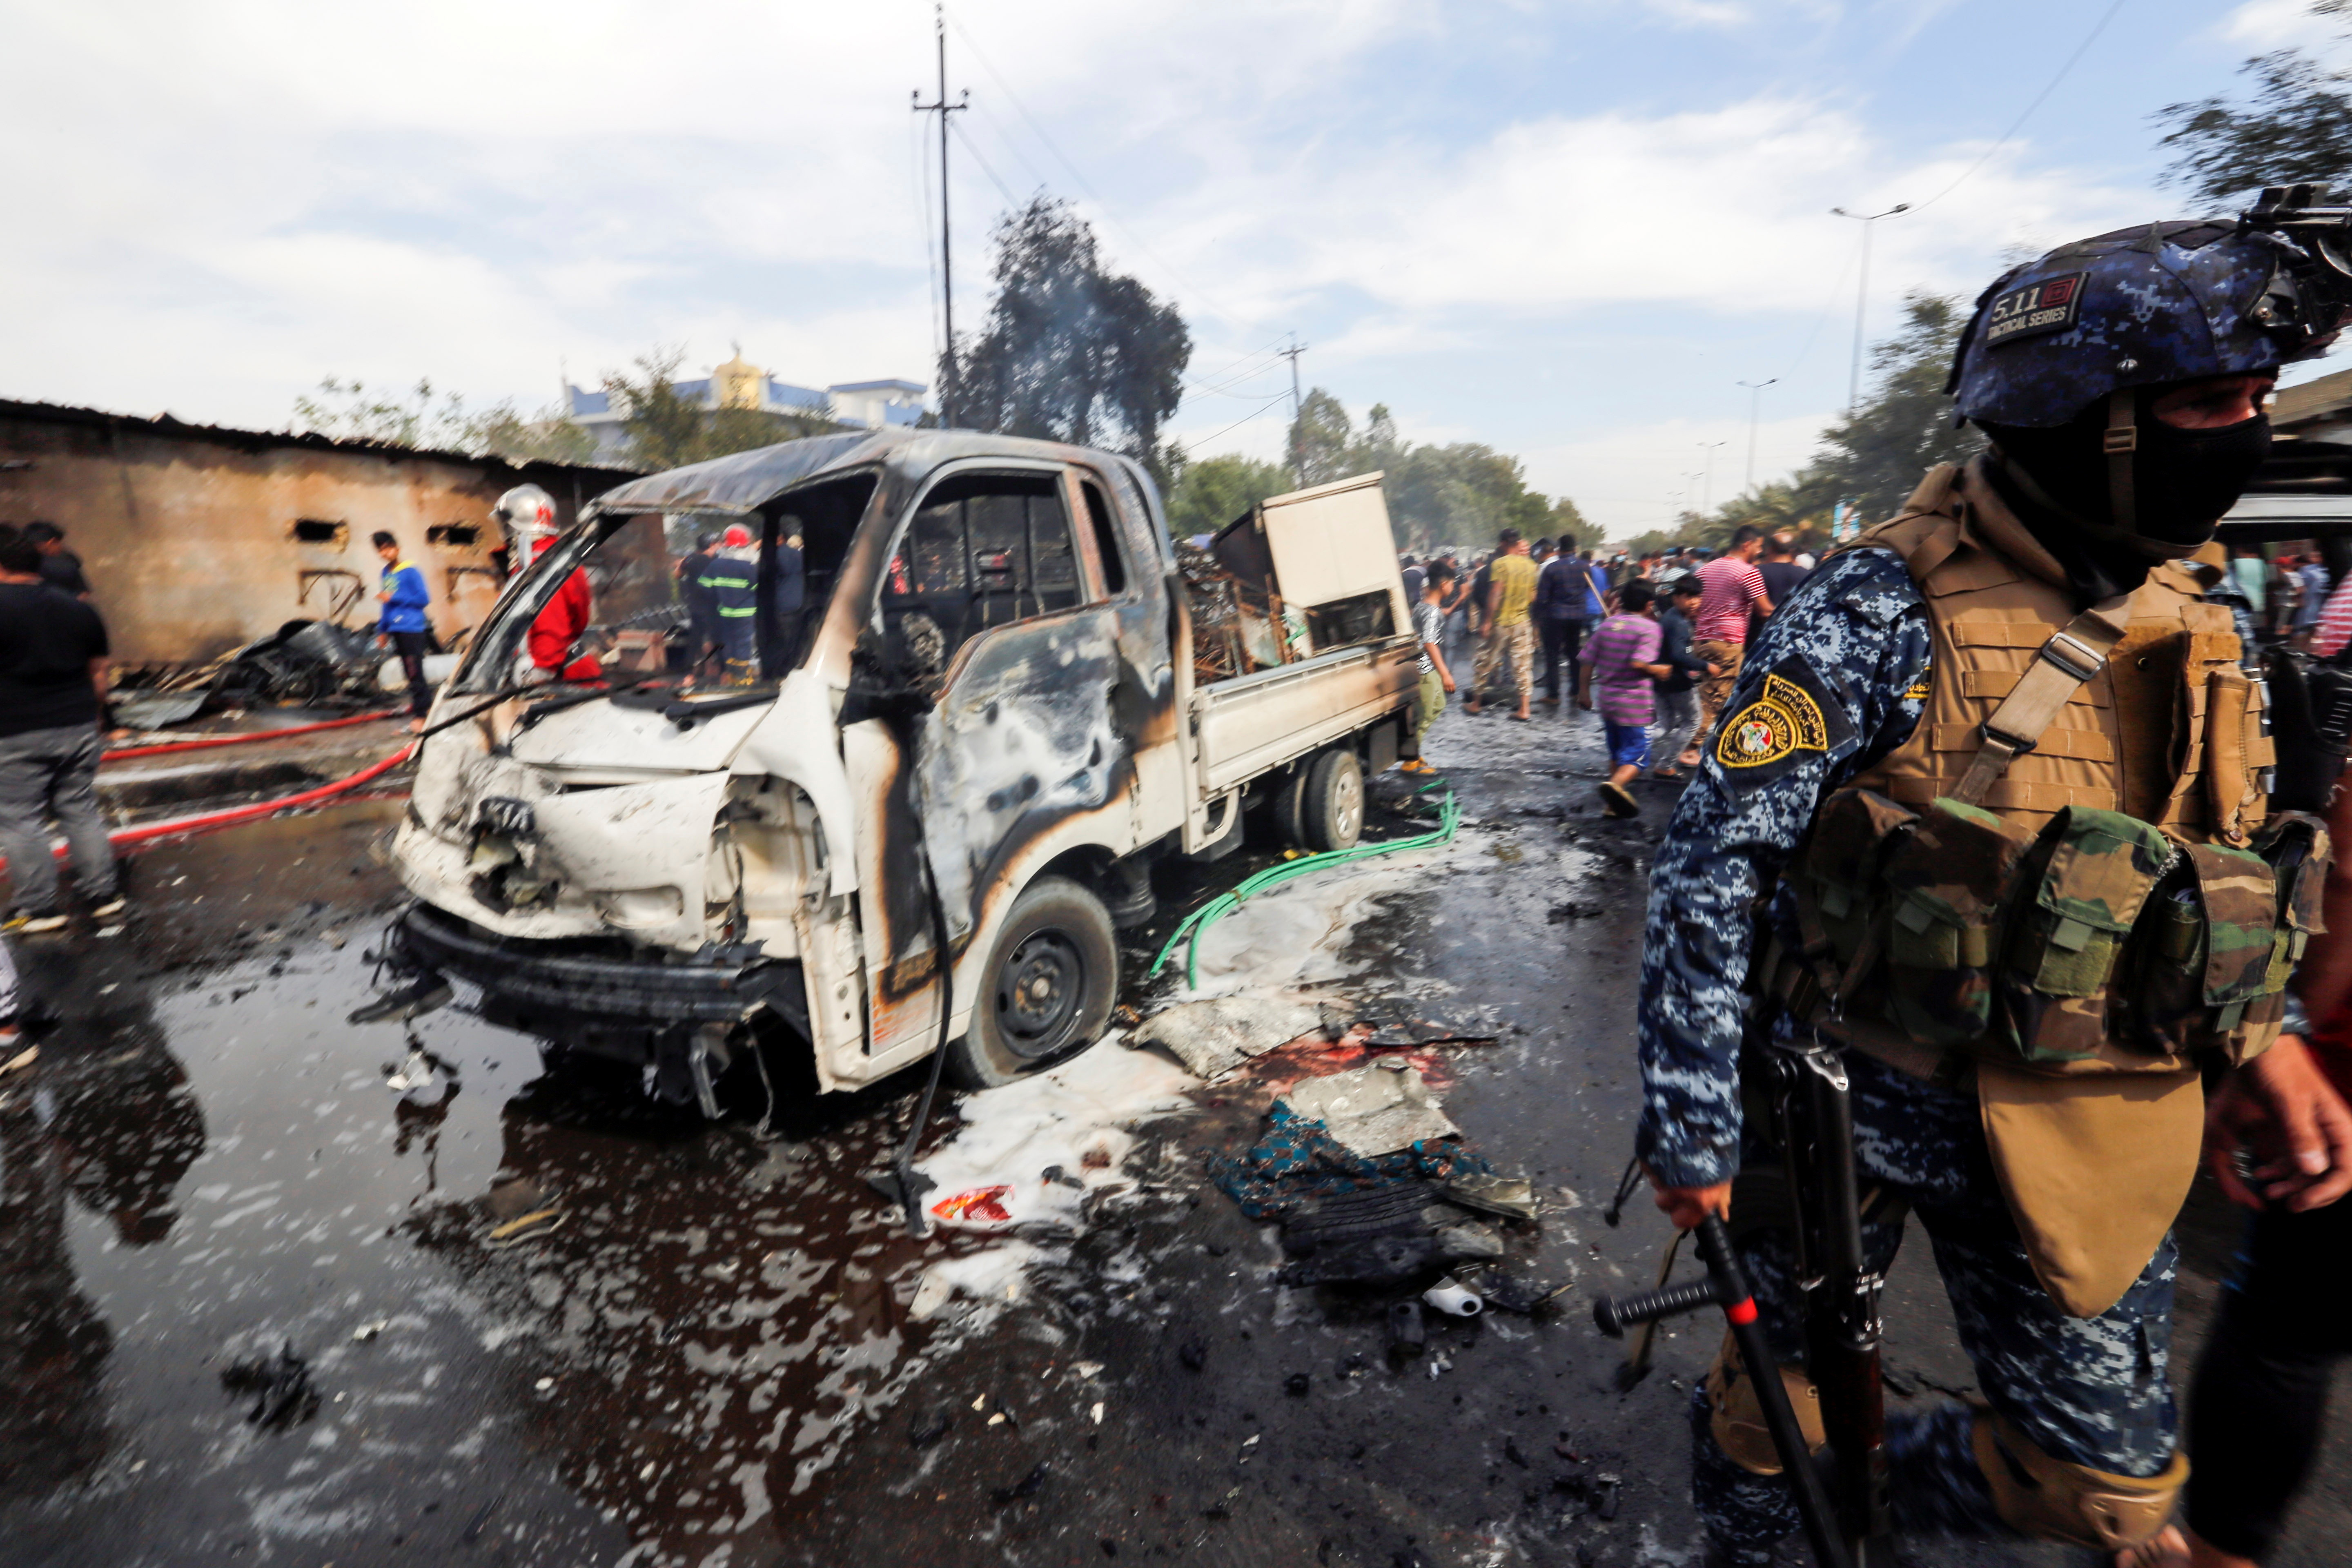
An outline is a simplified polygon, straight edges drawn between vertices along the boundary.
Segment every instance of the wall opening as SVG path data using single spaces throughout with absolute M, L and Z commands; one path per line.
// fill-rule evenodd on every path
M 293 538 L 298 542 L 342 546 L 348 543 L 349 525 L 345 522 L 311 519 L 299 519 L 293 525 Z
M 479 542 L 479 530 L 475 524 L 449 523 L 430 526 L 427 531 L 427 543 L 438 546 L 459 547 L 472 547 Z

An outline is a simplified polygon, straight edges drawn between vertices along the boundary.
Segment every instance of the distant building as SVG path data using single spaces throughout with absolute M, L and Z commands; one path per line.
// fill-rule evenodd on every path
M 838 384 L 821 390 L 787 384 L 742 358 L 739 346 L 734 357 L 705 377 L 675 381 L 671 386 L 679 396 L 710 409 L 733 408 L 818 418 L 865 428 L 913 426 L 923 416 L 926 385 L 899 378 Z M 610 394 L 567 384 L 565 389 L 570 421 L 595 437 L 598 460 L 610 460 L 623 454 L 626 442 L 623 414 L 614 408 Z
M 118 663 L 131 667 L 200 662 L 303 620 L 325 619 L 357 627 L 373 624 L 381 566 L 370 537 L 388 530 L 427 579 L 432 626 L 446 644 L 482 620 L 507 583 L 505 537 L 490 510 L 499 494 L 520 482 L 538 483 L 555 499 L 558 524 L 569 527 L 586 500 L 637 475 L 635 469 L 502 458 L 286 432 L 265 432 L 185 424 L 166 415 L 149 419 L 72 406 L 0 400 L 0 523 L 56 522 L 83 561 Z

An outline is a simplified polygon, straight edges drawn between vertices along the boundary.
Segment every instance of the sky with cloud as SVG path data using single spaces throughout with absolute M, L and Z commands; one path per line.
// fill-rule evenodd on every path
M 1197 342 L 1187 397 L 1171 428 L 1198 453 L 1279 453 L 1289 368 L 1273 351 L 1296 333 L 1304 376 L 1361 414 L 1385 402 L 1412 439 L 1479 439 L 1525 458 L 1531 479 L 1622 536 L 1743 482 L 1754 381 L 1759 479 L 1800 465 L 1847 395 L 1860 228 L 1828 209 L 1916 208 L 1875 226 L 1866 321 L 1888 329 L 1906 288 L 1974 293 L 2011 253 L 2174 212 L 2150 113 L 2226 88 L 2246 55 L 2288 43 L 2334 47 L 2294 0 L 2223 7 L 2157 0 L 1193 0 L 1108 6 L 1069 0 L 960 0 L 948 7 L 950 89 L 972 93 L 950 150 L 959 325 L 984 313 L 988 223 L 1042 186 L 1094 219 L 1108 256 L 1183 309 Z M 936 150 L 908 100 L 936 85 L 932 6 L 919 0 L 413 3 L 394 8 L 236 0 L 72 5 L 0 0 L 0 144 L 10 148 L 10 243 L 0 248 L 0 395 L 271 427 L 325 374 L 438 386 L 533 407 L 658 343 L 682 344 L 690 368 L 743 353 L 790 382 L 930 377 L 936 348 Z M 2058 89 L 2001 140 L 2080 48 Z

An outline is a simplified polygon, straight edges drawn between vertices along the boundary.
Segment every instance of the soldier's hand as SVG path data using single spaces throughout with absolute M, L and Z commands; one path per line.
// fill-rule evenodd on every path
M 2208 1163 L 2225 1194 L 2233 1201 L 2254 1209 L 2276 1203 L 2298 1213 L 2330 1204 L 2352 1190 L 2352 1112 L 2317 1068 L 2301 1037 L 2283 1035 L 2263 1056 L 2229 1075 L 2208 1110 L 2206 1141 Z
M 1644 1166 L 1654 1188 L 1654 1201 L 1679 1230 L 1693 1230 L 1709 1213 L 1728 1220 L 1730 1211 L 1731 1184 L 1727 1182 L 1702 1186 L 1676 1186 L 1666 1184 Z

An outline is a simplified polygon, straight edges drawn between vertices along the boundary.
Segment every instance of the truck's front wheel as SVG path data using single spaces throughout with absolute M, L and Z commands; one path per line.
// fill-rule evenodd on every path
M 958 1084 L 970 1089 L 997 1087 L 1042 1068 L 1099 1037 L 1108 1023 L 1117 987 L 1117 953 L 1112 922 L 1099 898 L 1076 883 L 1055 876 L 1036 880 L 1018 898 L 991 952 L 965 1037 L 950 1045 L 947 1069 Z

